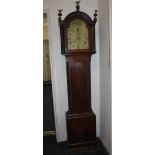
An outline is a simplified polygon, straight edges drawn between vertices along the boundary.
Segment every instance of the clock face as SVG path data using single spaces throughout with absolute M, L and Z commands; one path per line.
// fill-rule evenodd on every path
M 89 49 L 89 44 L 88 33 L 88 29 L 84 21 L 79 19 L 75 19 L 73 20 L 72 20 L 67 30 L 68 47 L 68 49 L 72 50 L 81 49 Z

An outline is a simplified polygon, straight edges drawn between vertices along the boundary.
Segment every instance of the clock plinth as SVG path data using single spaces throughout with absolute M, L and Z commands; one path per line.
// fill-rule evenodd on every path
M 96 117 L 94 113 L 92 112 L 88 113 L 74 114 L 69 114 L 67 111 L 66 116 L 67 126 L 68 140 L 68 144 L 70 149 L 75 149 L 80 147 L 87 147 L 96 144 Z
M 95 53 L 95 24 L 97 20 L 96 18 L 97 14 L 95 10 L 94 21 L 91 20 L 91 19 L 86 13 L 79 11 L 80 6 L 78 2 L 78 7 L 77 11 L 73 12 L 66 16 L 65 20 L 61 20 L 61 10 L 59 10 L 59 22 L 61 38 L 61 48 L 62 54 L 66 56 L 67 79 L 68 89 L 68 110 L 66 113 L 67 137 L 68 145 L 70 149 L 78 149 L 78 148 L 91 146 L 97 143 L 96 138 L 96 117 L 92 110 L 91 105 L 91 77 L 90 70 L 91 55 Z

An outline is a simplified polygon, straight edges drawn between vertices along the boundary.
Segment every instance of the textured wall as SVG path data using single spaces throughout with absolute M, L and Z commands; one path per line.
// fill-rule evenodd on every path
M 109 22 L 112 20 L 109 20 L 109 0 L 100 0 L 98 1 L 99 11 L 99 39 L 100 61 L 100 105 L 100 138 L 104 145 L 108 151 L 109 152 L 111 152 L 111 78 L 110 59 L 110 26 Z

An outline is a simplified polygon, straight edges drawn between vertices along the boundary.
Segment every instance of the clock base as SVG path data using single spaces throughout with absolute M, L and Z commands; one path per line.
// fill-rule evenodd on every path
M 87 113 L 69 114 L 69 112 L 67 112 L 66 115 L 67 126 L 68 144 L 69 148 L 72 149 L 77 148 L 90 146 L 96 144 L 96 117 L 94 113 L 92 112 Z
M 97 141 L 95 140 L 93 141 L 82 142 L 80 143 L 68 144 L 68 147 L 69 151 L 73 151 L 85 149 L 90 148 L 97 146 Z

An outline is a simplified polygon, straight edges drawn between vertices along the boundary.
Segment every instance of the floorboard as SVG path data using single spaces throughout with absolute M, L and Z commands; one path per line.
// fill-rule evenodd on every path
M 67 143 L 63 142 L 64 143 L 56 143 L 56 139 L 54 139 L 47 137 L 45 138 L 44 136 L 43 151 L 43 155 L 109 155 L 106 150 L 102 145 L 97 145 L 96 147 L 90 148 L 85 149 L 77 151 L 68 152 Z

